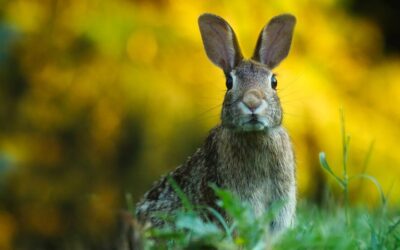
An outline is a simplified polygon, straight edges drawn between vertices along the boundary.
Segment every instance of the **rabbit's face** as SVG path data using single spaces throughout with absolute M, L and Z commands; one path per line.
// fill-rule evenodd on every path
M 279 99 L 276 92 L 276 84 L 273 73 L 264 65 L 251 60 L 243 60 L 240 64 L 227 75 L 227 81 L 232 81 L 228 83 L 228 89 L 226 93 L 221 114 L 222 124 L 224 127 L 238 131 L 246 132 L 253 131 L 261 131 L 270 129 L 281 125 L 282 119 L 282 111 Z
M 212 14 L 203 14 L 199 19 L 199 25 L 204 47 L 207 55 L 212 62 L 223 70 L 227 79 L 227 90 L 224 101 L 221 115 L 222 121 L 222 126 L 239 131 L 261 131 L 271 129 L 281 125 L 282 119 L 282 111 L 276 91 L 276 80 L 271 70 L 275 68 L 288 54 L 290 49 L 294 27 L 296 22 L 295 17 L 289 14 L 285 14 L 274 17 L 268 23 L 262 30 L 257 41 L 255 50 L 250 60 L 245 60 L 242 54 L 235 34 L 231 26 L 222 18 Z

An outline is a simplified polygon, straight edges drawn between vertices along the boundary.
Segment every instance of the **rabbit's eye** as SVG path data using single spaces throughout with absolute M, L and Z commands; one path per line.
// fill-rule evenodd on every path
M 233 80 L 231 75 L 228 75 L 226 79 L 226 85 L 228 90 L 230 90 L 232 88 L 233 84 Z
M 275 90 L 277 86 L 278 82 L 274 73 L 271 78 L 271 87 Z

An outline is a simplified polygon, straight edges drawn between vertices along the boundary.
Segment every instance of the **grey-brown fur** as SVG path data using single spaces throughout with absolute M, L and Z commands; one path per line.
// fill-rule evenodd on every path
M 206 13 L 199 18 L 199 23 L 204 45 L 209 59 L 224 71 L 227 77 L 232 79 L 232 88 L 227 90 L 224 100 L 221 115 L 221 124 L 211 131 L 202 147 L 197 150 L 186 162 L 167 175 L 173 178 L 193 204 L 211 206 L 216 208 L 216 198 L 209 184 L 213 183 L 234 193 L 243 201 L 249 202 L 257 215 L 261 215 L 273 202 L 284 201 L 284 206 L 272 223 L 272 229 L 278 231 L 292 225 L 295 216 L 296 196 L 295 165 L 293 150 L 288 134 L 282 126 L 282 110 L 276 90 L 272 87 L 273 75 L 271 65 L 275 66 L 287 56 L 290 45 L 295 19 L 290 15 L 283 15 L 273 18 L 260 34 L 253 60 L 244 60 L 241 55 L 235 34 L 230 26 L 220 17 Z M 138 203 L 136 213 L 140 222 L 150 222 L 155 226 L 163 225 L 163 221 L 157 217 L 156 213 L 173 213 L 182 207 L 179 197 L 168 182 L 167 177 L 163 177 L 147 192 L 142 200 Z

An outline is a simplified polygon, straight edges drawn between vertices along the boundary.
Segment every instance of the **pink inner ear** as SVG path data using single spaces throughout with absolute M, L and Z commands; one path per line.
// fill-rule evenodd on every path
M 271 62 L 267 60 L 273 60 L 275 52 L 276 53 L 280 54 L 278 53 L 282 50 L 279 45 L 280 41 L 279 38 L 281 34 L 279 34 L 283 31 L 283 27 L 278 28 L 273 34 L 268 34 L 268 31 L 264 32 L 262 36 L 263 41 L 262 46 L 259 53 L 263 63 L 269 65 L 267 66 L 271 66 L 268 64 L 273 64 L 276 62 L 271 61 Z M 268 41 L 267 39 L 268 36 Z
M 232 29 L 227 22 L 225 22 L 222 18 L 209 14 L 205 14 L 199 18 L 199 22 L 200 30 L 202 36 L 203 42 L 207 55 L 212 62 L 224 70 L 224 72 L 229 72 L 241 59 L 241 55 L 239 47 L 237 42 L 236 37 Z
M 210 37 L 214 38 L 215 48 L 217 48 L 216 54 L 218 54 L 219 60 L 219 65 L 223 68 L 227 68 L 233 62 L 229 61 L 228 61 L 231 57 L 228 52 L 228 44 L 229 38 L 226 36 L 228 36 L 230 31 L 229 30 L 227 26 L 223 23 L 218 23 L 218 28 L 214 27 L 209 23 L 208 25 L 211 32 L 212 30 L 213 34 Z
M 271 69 L 277 66 L 288 54 L 290 49 L 292 38 L 293 31 L 295 23 L 295 18 L 290 15 L 282 15 L 276 17 L 271 20 L 268 24 L 262 31 L 259 37 L 253 59 L 257 60 L 266 65 Z

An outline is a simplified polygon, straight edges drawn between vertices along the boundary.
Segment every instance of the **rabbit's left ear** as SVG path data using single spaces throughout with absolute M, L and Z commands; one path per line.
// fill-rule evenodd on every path
M 271 19 L 269 23 L 264 27 L 259 36 L 255 50 L 252 59 L 260 62 L 266 65 L 271 69 L 275 68 L 288 54 L 290 49 L 293 33 L 294 28 L 296 21 L 295 16 L 288 14 L 284 14 L 275 17 Z
M 209 58 L 213 63 L 221 68 L 227 74 L 234 68 L 239 64 L 243 57 L 242 56 L 238 42 L 235 34 L 232 28 L 225 20 L 218 16 L 211 14 L 204 14 L 199 17 L 198 21 L 202 39 L 203 43 L 206 53 Z

